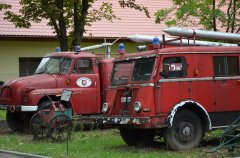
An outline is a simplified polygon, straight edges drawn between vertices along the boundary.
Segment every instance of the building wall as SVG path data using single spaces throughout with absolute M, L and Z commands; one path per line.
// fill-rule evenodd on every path
M 19 77 L 19 57 L 41 57 L 48 53 L 54 52 L 56 47 L 58 46 L 58 42 L 56 41 L 19 41 L 21 40 L 16 41 L 10 40 L 12 41 L 3 40 L 5 41 L 0 41 L 0 81 L 4 81 L 18 77 Z M 136 48 L 137 44 L 129 42 L 125 43 L 126 51 L 127 53 L 131 53 L 136 51 Z M 93 52 L 96 54 L 102 53 L 102 54 L 106 53 L 104 48 L 100 49 L 92 50 L 89 52 Z M 100 44 L 96 42 L 84 42 L 86 43 L 82 43 L 81 47 L 83 47 L 98 44 Z M 117 48 L 119 43 L 115 43 L 111 48 L 111 52 L 113 52 L 116 56 L 117 50 Z

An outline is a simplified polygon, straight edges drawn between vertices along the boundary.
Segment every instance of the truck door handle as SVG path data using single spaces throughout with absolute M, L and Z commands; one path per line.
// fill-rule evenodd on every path
M 159 85 L 154 86 L 157 88 L 161 88 L 161 86 Z

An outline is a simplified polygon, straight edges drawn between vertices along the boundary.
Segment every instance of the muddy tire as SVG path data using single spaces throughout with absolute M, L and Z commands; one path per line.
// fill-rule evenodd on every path
M 25 114 L 18 112 L 13 112 L 7 111 L 6 118 L 7 123 L 9 128 L 14 132 L 24 132 L 25 130 L 25 123 L 23 118 L 26 116 L 22 116 Z
M 147 130 L 135 129 L 120 127 L 120 134 L 125 143 L 129 145 L 130 146 L 138 146 L 142 147 L 143 146 L 147 146 L 151 145 L 155 136 L 155 131 L 153 130 Z
M 168 146 L 173 150 L 184 150 L 191 149 L 197 147 L 200 143 L 202 139 L 203 135 L 203 130 L 202 123 L 200 119 L 196 114 L 189 110 L 185 109 L 178 112 L 177 113 L 174 118 L 172 127 L 167 129 L 165 135 L 165 140 Z

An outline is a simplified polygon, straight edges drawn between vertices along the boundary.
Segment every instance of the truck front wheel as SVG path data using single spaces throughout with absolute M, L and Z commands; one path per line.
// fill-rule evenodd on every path
M 130 146 L 148 146 L 152 143 L 155 136 L 155 131 L 153 130 L 139 129 L 135 129 L 120 127 L 120 134 L 125 143 L 129 145 Z
M 191 149 L 198 146 L 202 140 L 203 134 L 202 122 L 201 121 L 197 115 L 191 111 L 186 109 L 184 109 L 180 111 L 176 113 L 176 114 L 173 121 L 172 127 L 168 128 L 167 129 L 165 135 L 165 140 L 168 146 L 170 146 L 172 150 L 182 150 Z
M 21 112 L 13 112 L 7 111 L 6 118 L 7 123 L 10 129 L 15 132 L 23 132 L 28 131 L 28 125 L 30 114 L 25 113 Z

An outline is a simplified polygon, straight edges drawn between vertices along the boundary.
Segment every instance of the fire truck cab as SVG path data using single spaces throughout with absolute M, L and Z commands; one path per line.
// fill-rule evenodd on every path
M 60 52 L 46 55 L 40 63 L 34 75 L 11 80 L 4 83 L 1 88 L 0 99 L 0 107 L 7 110 L 6 120 L 9 127 L 14 131 L 23 131 L 28 129 L 30 119 L 37 111 L 49 108 L 52 102 L 48 99 L 48 95 L 53 101 L 59 101 L 64 89 L 68 89 L 72 91 L 70 102 L 70 105 L 65 102 L 61 103 L 67 108 L 72 108 L 73 115 L 84 115 L 97 114 L 101 112 L 101 107 L 105 93 L 109 84 L 109 78 L 112 67 L 112 58 L 102 58 L 93 54 L 85 52 Z
M 121 136 L 125 143 L 131 146 L 146 145 L 151 144 L 155 136 L 163 137 L 168 146 L 173 150 L 182 150 L 194 148 L 200 144 L 205 132 L 215 129 L 227 127 L 240 115 L 240 73 L 239 69 L 240 57 L 240 47 L 212 47 L 208 46 L 196 47 L 179 47 L 160 49 L 157 48 L 149 51 L 132 54 L 128 54 L 118 57 L 113 61 L 114 63 L 109 90 L 107 94 L 107 100 L 102 107 L 103 116 L 96 116 L 95 121 L 107 124 L 113 124 L 119 127 Z

